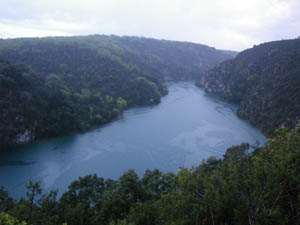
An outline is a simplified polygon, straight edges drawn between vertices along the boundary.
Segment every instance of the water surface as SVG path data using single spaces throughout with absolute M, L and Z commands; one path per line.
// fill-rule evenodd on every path
M 152 169 L 157 168 L 165 172 L 176 172 L 179 167 L 186 167 L 197 166 L 205 158 L 211 156 L 222 157 L 227 147 L 244 142 L 254 144 L 257 140 L 261 143 L 265 142 L 264 136 L 256 129 L 238 118 L 235 113 L 237 106 L 223 102 L 213 97 L 206 95 L 204 91 L 194 86 L 193 82 L 178 82 L 169 84 L 169 94 L 163 98 L 161 103 L 157 106 L 136 108 L 126 111 L 120 119 L 94 130 L 81 134 L 39 142 L 13 151 L 0 159 L 0 182 L 11 195 L 18 198 L 25 195 L 25 186 L 28 180 L 41 180 L 43 188 L 47 190 L 57 188 L 61 191 L 65 191 L 69 184 L 80 176 L 95 173 L 105 178 L 117 178 L 124 172 L 132 168 L 141 176 L 147 168 Z

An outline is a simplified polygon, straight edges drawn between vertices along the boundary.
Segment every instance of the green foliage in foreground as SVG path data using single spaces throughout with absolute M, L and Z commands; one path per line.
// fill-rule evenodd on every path
M 177 174 L 167 173 L 165 174 L 157 170 L 147 170 L 140 179 L 133 170 L 126 171 L 118 180 L 105 180 L 94 175 L 83 177 L 73 182 L 65 193 L 57 200 L 57 190 L 45 195 L 41 195 L 39 184 L 29 183 L 27 198 L 17 201 L 8 197 L 6 191 L 0 190 L 0 211 L 8 214 L 21 221 L 25 221 L 29 224 L 62 224 L 66 221 L 68 225 L 111 224 L 133 224 L 137 225 L 164 224 L 177 225 L 197 224 L 299 224 L 300 216 L 300 124 L 293 130 L 277 131 L 276 136 L 268 141 L 268 146 L 248 152 L 250 145 L 242 144 L 228 149 L 221 161 L 211 157 L 195 168 L 188 169 L 184 168 L 179 170 Z
M 4 213 L 0 213 L 0 225 L 27 225 L 27 223 L 25 222 L 20 222 L 16 219 L 8 214 Z

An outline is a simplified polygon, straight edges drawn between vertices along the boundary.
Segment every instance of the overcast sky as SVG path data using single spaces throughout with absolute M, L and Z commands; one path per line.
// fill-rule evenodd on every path
M 208 45 L 221 49 L 241 50 L 251 47 L 255 44 L 275 40 L 295 38 L 300 36 L 300 0 L 180 0 L 0 0 L 0 38 L 29 37 L 99 34 L 109 34 L 139 36 L 182 41 L 189 41 Z

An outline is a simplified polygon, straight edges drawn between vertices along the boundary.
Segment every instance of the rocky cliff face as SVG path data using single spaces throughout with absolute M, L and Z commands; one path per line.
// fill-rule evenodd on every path
M 13 144 L 17 145 L 26 144 L 31 142 L 34 141 L 35 137 L 33 132 L 30 130 L 27 129 L 22 133 L 17 134 L 14 140 L 13 139 Z
M 240 103 L 240 107 L 237 114 L 259 128 L 267 135 L 271 135 L 275 128 L 294 127 L 300 113 L 300 39 L 294 40 L 288 40 L 265 43 L 242 52 L 235 58 L 224 62 L 206 73 L 201 79 L 196 82 L 197 86 L 204 88 L 206 92 L 218 94 L 225 100 Z
M 33 80 L 27 79 L 30 71 L 21 66 L 14 66 L 0 59 L 0 152 L 7 147 L 12 146 L 26 144 L 35 140 L 35 133 L 37 126 L 37 114 L 35 110 L 41 103 L 41 99 L 40 92 L 30 85 L 36 85 L 42 88 L 41 84 L 39 83 L 38 79 Z

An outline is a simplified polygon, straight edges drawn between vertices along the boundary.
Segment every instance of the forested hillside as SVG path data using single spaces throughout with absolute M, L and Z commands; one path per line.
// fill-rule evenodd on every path
M 194 79 L 209 69 L 221 62 L 232 57 L 230 53 L 203 45 L 185 42 L 180 42 L 134 37 L 126 37 L 98 35 L 93 35 L 89 36 L 61 37 L 37 38 L 25 38 L 0 40 L 0 57 L 12 63 L 23 63 L 31 66 L 34 70 L 45 74 L 54 73 L 62 73 L 74 75 L 79 77 L 98 75 L 121 75 L 125 76 L 124 71 L 120 74 L 120 66 L 128 67 L 129 70 L 140 75 L 146 75 L 160 79 L 179 80 Z
M 15 66 L 1 60 L 0 69 L 0 149 L 3 150 L 10 146 L 27 143 L 39 138 L 56 136 L 67 134 L 71 132 L 88 129 L 94 126 L 108 122 L 115 118 L 126 108 L 138 105 L 151 105 L 160 102 L 161 96 L 167 92 L 166 86 L 154 78 L 140 77 L 130 73 L 127 67 L 119 66 L 119 73 L 128 75 L 110 76 L 99 76 L 95 75 L 88 78 L 85 77 L 81 79 L 75 76 L 68 74 L 43 74 L 34 72 L 29 68 L 23 65 Z M 115 69 L 119 65 L 115 65 Z
M 300 202 L 299 198 L 300 188 L 300 176 L 299 172 L 300 160 L 300 125 L 296 129 L 291 131 L 285 130 L 277 133 L 276 137 L 269 140 L 267 147 L 257 149 L 250 153 L 248 144 L 243 144 L 229 148 L 221 160 L 211 157 L 195 168 L 179 170 L 177 174 L 163 173 L 157 170 L 147 170 L 140 179 L 132 169 L 125 173 L 117 180 L 104 179 L 95 175 L 91 175 L 77 179 L 70 185 L 68 190 L 57 200 L 57 191 L 43 194 L 39 183 L 28 182 L 28 190 L 26 199 L 12 200 L 5 191 L 0 188 L 0 224 L 17 225 L 19 220 L 30 225 L 54 225 L 66 223 L 72 225 L 116 224 L 121 225 L 191 225 L 200 224 L 204 225 L 219 224 L 262 224 L 266 225 L 281 224 L 298 224 L 300 220 Z
M 159 103 L 161 96 L 167 93 L 167 88 L 163 81 L 167 79 L 176 80 L 192 79 L 223 60 L 231 58 L 231 56 L 213 48 L 197 44 L 132 37 L 93 35 L 90 36 L 38 38 L 0 39 L 0 57 L 6 61 L 0 61 L 0 105 L 0 150 L 5 149 L 10 146 L 27 143 L 39 138 L 56 136 L 90 128 L 110 121 L 118 116 L 126 108 L 139 105 L 150 105 Z
M 207 92 L 219 94 L 223 99 L 241 104 L 237 114 L 259 128 L 267 135 L 271 135 L 275 128 L 294 127 L 300 114 L 300 39 L 294 40 L 287 40 L 271 42 L 262 44 L 242 52 L 235 58 L 222 63 L 208 72 L 201 78 L 197 81 L 197 85 L 204 88 Z

